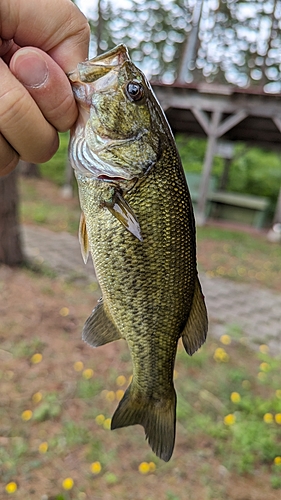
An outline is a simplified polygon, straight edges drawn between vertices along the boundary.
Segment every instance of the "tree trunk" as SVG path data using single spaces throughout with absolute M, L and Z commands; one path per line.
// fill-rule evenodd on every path
M 28 177 L 39 178 L 41 177 L 38 165 L 33 163 L 20 160 L 18 164 L 18 168 L 21 175 Z
M 15 170 L 8 175 L 0 178 L 0 263 L 1 263 L 11 266 L 16 266 L 21 264 L 24 260 L 21 241 L 18 211 L 18 207 L 19 199 L 17 185 L 17 172 Z

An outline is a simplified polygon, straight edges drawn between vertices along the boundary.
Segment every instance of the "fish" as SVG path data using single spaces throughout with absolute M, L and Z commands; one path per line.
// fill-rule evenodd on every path
M 80 114 L 70 133 L 69 158 L 77 180 L 81 210 L 79 233 L 82 255 L 85 263 L 91 253 L 102 296 L 83 326 L 82 339 L 91 346 L 96 347 L 124 338 L 129 347 L 133 368 L 132 380 L 111 419 L 111 429 L 138 424 L 143 426 L 148 443 L 156 455 L 165 461 L 169 461 L 174 449 L 176 429 L 176 394 L 173 381 L 174 367 L 179 339 L 190 356 L 205 342 L 208 328 L 207 309 L 198 276 L 196 257 L 196 230 L 191 200 L 182 165 L 172 132 L 162 109 L 146 77 L 132 62 L 126 46 L 122 44 L 105 53 L 81 63 L 68 75 Z

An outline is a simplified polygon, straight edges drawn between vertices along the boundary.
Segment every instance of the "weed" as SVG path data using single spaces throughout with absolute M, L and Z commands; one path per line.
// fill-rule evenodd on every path
M 101 389 L 101 384 L 99 380 L 94 378 L 88 379 L 81 378 L 78 382 L 77 385 L 77 395 L 79 398 L 86 399 L 91 399 L 97 395 L 98 395 Z
M 33 418 L 35 421 L 40 422 L 50 419 L 58 417 L 61 412 L 61 405 L 58 399 L 58 397 L 56 393 L 50 393 L 45 396 L 45 397 L 43 402 L 36 408 L 35 409 L 33 413 Z
M 77 445 L 83 444 L 87 444 L 89 442 L 90 436 L 88 429 L 84 427 L 86 426 L 81 425 L 69 420 L 69 421 L 64 422 L 63 427 L 63 433 L 66 440 L 66 442 L 67 446 L 71 447 Z

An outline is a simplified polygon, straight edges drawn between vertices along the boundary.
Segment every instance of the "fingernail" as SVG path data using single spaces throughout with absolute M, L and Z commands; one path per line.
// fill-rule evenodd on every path
M 31 49 L 19 49 L 14 55 L 13 60 L 13 64 L 14 74 L 23 85 L 27 87 L 38 88 L 44 85 L 48 77 L 49 73 L 48 67 L 44 59 L 36 52 Z

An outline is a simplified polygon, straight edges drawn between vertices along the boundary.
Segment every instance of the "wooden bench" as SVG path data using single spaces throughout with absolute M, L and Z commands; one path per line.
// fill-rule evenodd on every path
M 199 193 L 201 177 L 201 174 L 194 173 L 190 172 L 185 172 L 185 175 L 190 192 L 191 197 L 194 208 L 196 211 L 196 207 L 199 197 Z M 211 210 L 211 198 L 216 189 L 217 183 L 217 179 L 211 175 L 208 187 L 208 197 L 206 205 L 205 213 L 206 217 L 209 217 Z
M 235 221 L 236 222 L 240 222 L 251 225 L 259 229 L 260 229 L 264 226 L 269 205 L 269 199 L 266 197 L 260 197 L 252 195 L 219 191 L 211 193 L 211 207 L 210 216 L 215 218 Z
M 211 177 L 209 183 L 205 216 L 220 219 L 234 221 L 251 225 L 259 229 L 263 227 L 265 223 L 269 201 L 268 197 L 261 197 L 245 194 L 240 194 L 216 190 L 217 182 L 216 177 Z M 185 172 L 185 174 L 190 191 L 191 197 L 195 210 L 198 200 L 201 176 L 200 174 Z

